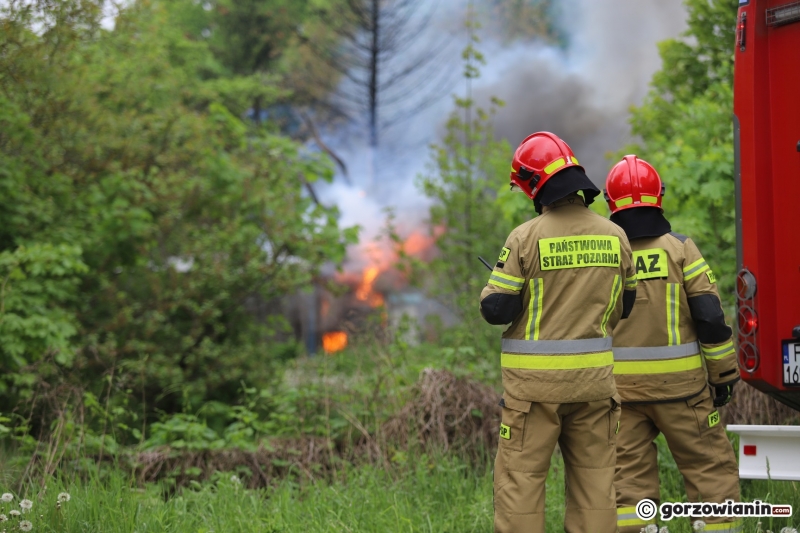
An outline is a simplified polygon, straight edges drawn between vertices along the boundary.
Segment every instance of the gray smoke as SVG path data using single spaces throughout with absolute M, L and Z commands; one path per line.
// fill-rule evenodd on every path
M 477 102 L 487 108 L 490 97 L 498 97 L 506 102 L 494 119 L 495 133 L 515 147 L 528 134 L 540 130 L 553 131 L 568 142 L 592 179 L 600 185 L 611 163 L 607 157 L 609 152 L 618 150 L 630 139 L 628 121 L 630 106 L 641 104 L 653 73 L 661 66 L 656 43 L 679 34 L 685 27 L 685 11 L 680 0 L 560 0 L 556 22 L 568 38 L 565 46 L 559 47 L 540 40 L 518 41 L 508 44 L 495 24 L 486 24 L 479 47 L 487 61 L 473 87 Z M 408 231 L 425 219 L 429 203 L 415 186 L 415 178 L 425 170 L 430 158 L 429 146 L 441 137 L 445 121 L 454 108 L 452 98 L 444 97 L 434 106 L 384 132 L 381 148 L 374 155 L 369 152 L 364 125 L 355 124 L 329 132 L 325 139 L 348 163 L 351 185 L 340 179 L 319 189 L 325 203 L 338 205 L 342 213 L 341 224 L 362 226 L 362 245 L 351 253 L 350 268 L 364 267 L 365 244 L 372 245 L 384 221 L 383 208 L 393 207 L 398 215 L 398 225 L 401 231 Z M 438 32 L 449 32 L 455 40 L 467 43 L 463 23 L 467 0 L 443 0 L 434 23 Z M 448 67 L 458 73 L 462 68 L 460 46 L 455 46 Z M 456 83 L 452 92 L 463 95 L 463 83 Z M 498 188 L 508 177 L 498 176 Z

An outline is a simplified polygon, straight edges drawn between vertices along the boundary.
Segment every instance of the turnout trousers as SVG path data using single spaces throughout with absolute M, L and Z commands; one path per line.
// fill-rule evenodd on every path
M 721 423 L 709 391 L 704 392 L 690 399 L 664 403 L 645 404 L 623 403 L 617 445 L 617 460 L 615 478 L 619 533 L 638 533 L 648 524 L 657 520 L 643 521 L 635 515 L 635 505 L 646 497 L 660 505 L 656 439 L 659 433 L 663 433 L 684 481 L 688 501 L 721 503 L 728 499 L 736 501 L 740 499 L 738 468 L 734 452 Z M 720 533 L 737 533 L 743 529 L 741 519 L 718 517 L 692 517 L 707 523 L 705 530 Z
M 495 532 L 500 533 L 545 533 L 545 484 L 555 446 L 559 444 L 565 465 L 566 511 L 564 530 L 568 533 L 612 533 L 616 531 L 616 516 L 613 483 L 616 448 L 616 436 L 620 413 L 619 396 L 598 401 L 560 404 L 525 402 L 514 399 L 505 394 L 500 437 L 494 472 Z

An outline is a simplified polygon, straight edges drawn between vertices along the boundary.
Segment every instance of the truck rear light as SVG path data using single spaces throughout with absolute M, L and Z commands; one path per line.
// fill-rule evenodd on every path
M 794 2 L 766 10 L 766 23 L 770 26 L 778 26 L 794 22 L 800 21 L 800 2 Z
M 742 269 L 737 276 L 737 293 L 740 300 L 749 300 L 753 298 L 756 292 L 756 280 L 754 275 L 747 269 Z
M 749 456 L 755 456 L 757 451 L 757 446 L 755 445 L 744 445 L 743 448 L 743 454 Z
M 749 373 L 753 373 L 758 368 L 760 359 L 758 351 L 752 343 L 748 342 L 744 342 L 740 344 L 738 354 L 740 367 L 747 371 Z
M 758 318 L 756 313 L 751 307 L 741 307 L 739 311 L 739 316 L 738 325 L 740 334 L 746 337 L 752 335 L 757 331 L 758 325 Z
M 737 26 L 737 43 L 741 52 L 744 52 L 746 48 L 746 21 L 747 13 L 743 11 L 740 16 L 739 22 Z

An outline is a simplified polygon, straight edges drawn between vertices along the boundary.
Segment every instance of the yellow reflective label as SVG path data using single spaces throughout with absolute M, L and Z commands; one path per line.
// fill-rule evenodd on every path
M 715 411 L 708 415 L 708 426 L 709 428 L 713 427 L 719 423 L 720 421 L 720 415 L 718 411 Z
M 705 272 L 709 280 L 709 282 L 713 284 L 717 282 L 717 278 L 713 271 L 709 270 Z
M 500 428 L 500 437 L 506 439 L 510 439 L 511 437 L 510 427 L 506 425 L 501 423 Z
M 657 203 L 658 201 L 658 197 L 649 195 L 641 195 L 641 202 L 646 203 L 658 204 Z
M 638 280 L 664 278 L 668 276 L 668 271 L 667 252 L 660 248 L 635 251 L 633 253 L 633 259 Z
M 619 433 L 620 425 L 620 421 L 617 421 L 616 427 L 615 434 L 617 434 Z
M 633 203 L 633 199 L 630 197 L 626 197 L 628 198 L 623 198 L 614 202 L 617 207 L 621 207 L 629 205 Z
M 544 174 L 552 174 L 556 170 L 564 166 L 566 162 L 563 158 L 559 158 L 548 165 L 544 168 Z
M 499 261 L 503 262 L 507 261 L 508 258 L 510 254 L 510 249 L 505 247 L 503 247 L 501 251 L 501 253 L 499 257 Z
M 565 237 L 540 239 L 538 243 L 541 269 L 545 271 L 571 268 L 594 267 L 618 267 L 620 263 L 620 243 L 618 237 L 602 235 L 583 235 Z

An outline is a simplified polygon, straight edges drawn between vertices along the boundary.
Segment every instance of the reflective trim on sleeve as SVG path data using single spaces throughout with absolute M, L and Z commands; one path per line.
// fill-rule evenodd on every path
M 575 355 L 526 355 L 501 353 L 501 367 L 506 368 L 532 370 L 567 370 L 602 367 L 613 365 L 613 355 L 611 351 L 604 352 Z
M 524 279 L 519 278 L 494 271 L 491 275 L 488 283 L 503 288 L 518 292 L 521 291 L 524 286 Z
M 667 296 L 666 300 L 667 312 L 667 323 L 668 345 L 672 346 L 680 344 L 679 314 L 680 308 L 680 286 L 676 283 L 667 283 L 666 288 Z
M 684 282 L 690 280 L 698 276 L 702 273 L 711 269 L 703 258 L 702 258 L 683 268 Z
M 621 285 L 620 275 L 615 275 L 614 277 L 610 301 L 604 314 L 601 325 L 601 331 L 604 336 L 608 336 L 606 328 L 607 324 L 616 305 L 620 292 L 622 283 Z
M 617 361 L 614 365 L 614 374 L 618 375 L 629 374 L 660 374 L 692 370 L 702 367 L 701 355 L 697 354 L 689 357 L 675 359 L 639 361 Z
M 718 347 L 708 348 L 701 346 L 702 353 L 707 359 L 714 360 L 718 360 L 733 354 L 735 353 L 735 351 L 732 340 Z
M 636 288 L 638 284 L 638 279 L 636 275 L 632 277 L 626 278 L 625 283 L 625 289 L 628 290 L 632 290 Z
M 673 346 L 639 347 L 614 347 L 613 350 L 615 361 L 638 361 L 665 359 L 675 359 L 698 354 L 700 350 L 697 342 L 694 342 L 685 344 Z
M 602 337 L 604 338 L 564 340 L 532 340 L 510 339 L 502 339 L 502 352 L 506 353 L 529 354 L 579 354 L 591 352 L 609 351 L 612 347 L 612 337 Z
M 529 315 L 526 327 L 525 340 L 538 340 L 543 304 L 543 284 L 544 280 L 541 278 L 535 278 L 530 280 L 530 298 L 528 311 Z M 531 328 L 533 325 L 533 336 L 531 336 Z
M 713 531 L 717 533 L 738 533 L 742 531 L 744 525 L 742 519 L 739 519 L 726 523 L 706 524 L 703 531 Z

